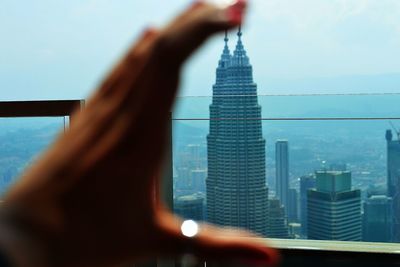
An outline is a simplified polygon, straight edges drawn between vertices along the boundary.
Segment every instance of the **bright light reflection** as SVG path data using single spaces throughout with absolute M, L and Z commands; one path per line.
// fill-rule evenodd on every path
M 225 8 L 235 3 L 238 0 L 207 0 L 207 2 L 209 2 L 213 4 L 215 4 L 221 7 L 221 8 Z
M 193 237 L 197 235 L 199 230 L 199 226 L 198 225 L 195 221 L 191 220 L 187 220 L 182 223 L 181 228 L 182 234 L 187 237 Z

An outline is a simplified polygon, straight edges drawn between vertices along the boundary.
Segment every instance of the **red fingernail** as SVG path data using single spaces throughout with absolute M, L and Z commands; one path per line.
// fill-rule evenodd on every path
M 247 1 L 243 0 L 237 0 L 235 4 L 231 5 L 227 10 L 227 15 L 230 22 L 234 25 L 238 25 L 242 23 L 245 9 L 247 5 Z

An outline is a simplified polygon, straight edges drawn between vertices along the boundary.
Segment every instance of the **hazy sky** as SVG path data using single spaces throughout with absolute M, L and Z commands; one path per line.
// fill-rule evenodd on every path
M 244 31 L 244 42 L 254 68 L 255 79 L 259 86 L 259 92 L 275 94 L 318 92 L 343 92 L 345 85 L 357 92 L 371 92 L 400 91 L 400 0 L 252 0 L 248 18 Z M 103 76 L 144 28 L 149 25 L 160 25 L 191 2 L 187 0 L 148 0 L 144 1 L 130 0 L 70 0 L 66 1 L 44 0 L 27 1 L 15 0 L 0 0 L 0 100 L 29 99 L 62 99 L 86 97 L 96 86 Z M 215 70 L 223 45 L 222 36 L 218 36 L 207 44 L 189 63 L 185 71 L 181 95 L 210 95 L 215 76 Z M 231 33 L 231 49 L 235 46 L 236 36 Z M 386 82 L 386 86 L 379 85 Z

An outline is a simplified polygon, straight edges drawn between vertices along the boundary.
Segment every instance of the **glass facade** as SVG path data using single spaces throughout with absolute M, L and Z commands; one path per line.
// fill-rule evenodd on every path
M 351 185 L 351 172 L 323 171 L 316 171 L 316 189 L 312 189 L 308 191 L 307 208 L 308 212 L 307 219 L 307 239 L 318 240 L 362 241 L 361 208 L 361 190 L 352 190 Z
M 206 181 L 207 211 L 207 220 L 217 225 L 244 228 L 248 229 L 265 236 L 267 235 L 268 191 L 266 184 L 265 161 L 265 141 L 262 136 L 261 107 L 258 103 L 257 94 L 257 87 L 253 80 L 252 69 L 241 39 L 242 34 L 239 30 L 237 45 L 232 56 L 228 47 L 228 37 L 225 38 L 225 47 L 217 69 L 216 77 L 216 83 L 213 88 L 213 97 L 210 109 L 210 130 L 207 140 L 208 173 Z

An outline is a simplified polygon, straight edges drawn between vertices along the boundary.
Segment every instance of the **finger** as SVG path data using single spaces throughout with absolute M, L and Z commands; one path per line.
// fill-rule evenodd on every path
M 235 3 L 225 8 L 223 8 L 213 5 L 204 3 L 196 8 L 190 8 L 181 16 L 165 28 L 160 34 L 161 44 L 162 49 L 167 51 L 164 56 L 165 62 L 168 62 L 168 67 L 175 63 L 175 64 L 179 65 L 203 43 L 207 38 L 216 33 L 233 28 L 241 24 L 243 20 L 247 5 L 247 0 L 237 0 Z
M 207 4 L 203 1 L 197 1 L 168 26 L 158 34 L 158 39 L 148 52 L 153 55 L 148 58 L 147 67 L 141 73 L 139 82 L 128 98 L 130 103 L 137 102 L 134 106 L 140 114 L 132 125 L 130 137 L 122 146 L 127 149 L 134 147 L 135 153 L 139 154 L 143 164 L 143 168 L 153 172 L 149 177 L 156 177 L 154 172 L 161 162 L 165 145 L 165 134 L 168 123 L 168 118 L 178 86 L 180 67 L 184 60 L 213 33 L 230 28 L 241 22 L 246 6 L 246 1 L 241 0 L 226 8 L 219 8 L 213 5 Z M 148 186 L 156 181 L 149 179 Z M 141 96 L 136 92 L 141 91 Z M 146 188 L 151 191 L 151 186 Z M 149 169 L 145 166 L 153 166 Z
M 193 255 L 198 261 L 230 261 L 224 263 L 230 263 L 239 262 L 256 266 L 276 266 L 279 261 L 279 253 L 275 249 L 268 247 L 265 243 L 265 239 L 256 239 L 254 234 L 245 231 L 228 229 L 222 229 L 207 225 L 200 225 L 198 234 L 191 238 L 182 234 L 181 225 L 181 220 L 170 215 L 163 214 L 161 225 L 164 237 L 160 243 L 160 252 L 165 254 L 165 256 L 182 256 L 184 253 Z

